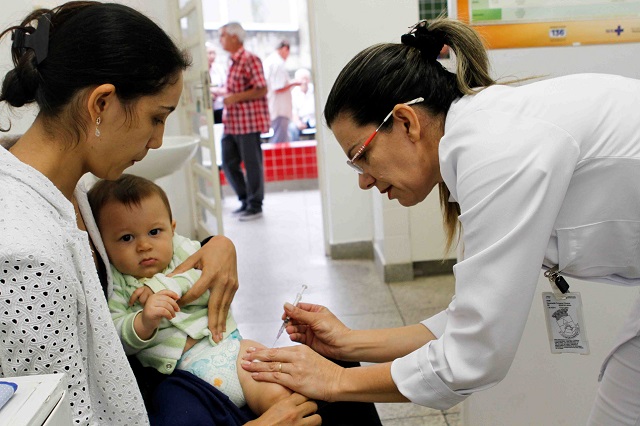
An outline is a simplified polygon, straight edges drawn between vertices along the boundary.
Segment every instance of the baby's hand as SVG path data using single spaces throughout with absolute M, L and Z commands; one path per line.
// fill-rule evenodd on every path
M 148 298 L 154 294 L 152 289 L 145 285 L 143 285 L 134 291 L 129 301 L 129 306 L 133 306 L 137 300 L 143 308 L 144 307 Z
M 173 319 L 180 310 L 177 301 L 179 297 L 175 292 L 168 290 L 163 290 L 157 293 L 152 294 L 147 298 L 146 303 L 141 314 L 140 314 L 142 325 L 147 331 L 155 330 L 163 317 L 169 320 Z

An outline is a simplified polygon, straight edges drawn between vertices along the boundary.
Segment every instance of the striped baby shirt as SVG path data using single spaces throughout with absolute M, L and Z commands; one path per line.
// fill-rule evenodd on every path
M 139 279 L 129 275 L 124 275 L 111 266 L 113 277 L 113 293 L 108 303 L 116 329 L 120 337 L 127 355 L 135 355 L 144 366 L 150 366 L 165 374 L 170 374 L 174 369 L 183 352 L 188 336 L 196 340 L 207 338 L 212 345 L 216 345 L 208 328 L 208 306 L 209 290 L 186 307 L 184 305 L 173 320 L 162 319 L 159 327 L 150 339 L 141 340 L 135 332 L 133 325 L 135 317 L 143 308 L 138 302 L 129 307 L 129 300 L 136 289 L 144 285 L 152 289 L 154 293 L 167 289 L 173 291 L 181 297 L 197 280 L 202 273 L 195 268 L 170 278 L 166 276 L 188 257 L 201 248 L 200 243 L 174 234 L 173 241 L 174 251 L 172 260 L 166 269 L 150 278 Z M 223 339 L 236 330 L 237 325 L 229 309 L 226 326 L 226 331 L 223 335 Z

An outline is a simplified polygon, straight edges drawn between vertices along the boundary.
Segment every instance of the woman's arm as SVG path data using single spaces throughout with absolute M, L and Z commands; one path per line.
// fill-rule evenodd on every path
M 307 345 L 317 352 L 327 357 L 346 361 L 387 362 L 410 353 L 423 346 L 428 342 L 436 338 L 432 332 L 422 324 L 418 324 L 396 328 L 369 330 L 353 330 L 345 326 L 329 309 L 320 305 L 305 303 L 301 303 L 297 306 L 287 303 L 284 307 L 286 316 L 292 319 L 286 330 L 291 340 Z
M 310 398 L 329 402 L 340 401 L 383 402 L 404 402 L 408 401 L 398 390 L 391 376 L 391 364 L 387 363 L 363 367 L 344 368 L 323 357 L 304 344 L 285 348 L 257 350 L 253 347 L 243 357 L 242 368 L 251 372 L 254 380 L 267 382 L 278 383 Z
M 397 328 L 362 330 L 353 330 L 346 336 L 341 344 L 342 350 L 340 359 L 348 361 L 359 361 L 379 363 L 382 362 L 388 362 L 412 352 L 423 346 L 428 342 L 436 338 L 427 327 L 421 324 L 417 324 Z

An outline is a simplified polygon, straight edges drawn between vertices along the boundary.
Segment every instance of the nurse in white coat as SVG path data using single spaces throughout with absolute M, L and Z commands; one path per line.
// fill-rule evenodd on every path
M 499 85 L 489 77 L 487 54 L 473 29 L 453 20 L 422 22 L 402 38 L 402 44 L 380 44 L 364 50 L 348 63 L 336 80 L 325 106 L 325 117 L 347 157 L 347 163 L 358 172 L 361 189 L 376 188 L 404 206 L 416 205 L 438 185 L 449 244 L 460 243 L 464 255 L 453 269 L 456 277 L 455 297 L 447 309 L 422 323 L 394 329 L 349 330 L 327 308 L 312 304 L 286 305 L 284 310 L 293 320 L 287 331 L 293 340 L 307 345 L 248 353 L 245 361 L 257 359 L 268 362 L 243 364 L 243 368 L 255 372 L 255 379 L 280 383 L 313 399 L 385 402 L 408 401 L 443 410 L 463 401 L 469 394 L 494 386 L 506 376 L 514 357 L 524 328 L 541 269 L 558 268 L 563 276 L 623 285 L 640 285 L 640 81 L 616 76 L 591 74 L 574 75 L 516 86 Z M 639 301 L 610 356 L 604 361 L 602 383 L 590 417 L 590 424 L 637 424 L 640 413 L 640 306 Z M 444 43 L 455 51 L 458 73 L 451 73 L 435 60 Z M 332 358 L 373 362 L 377 365 L 345 370 L 327 361 L 308 348 Z

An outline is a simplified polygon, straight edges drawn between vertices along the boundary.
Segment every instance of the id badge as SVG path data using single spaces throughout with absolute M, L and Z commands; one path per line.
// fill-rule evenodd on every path
M 555 354 L 566 353 L 572 353 L 585 355 L 590 353 L 589 344 L 587 339 L 585 326 L 582 313 L 582 302 L 580 293 L 574 292 L 568 293 L 558 298 L 553 292 L 542 292 L 543 303 L 543 307 L 547 328 L 550 345 L 551 353 Z

